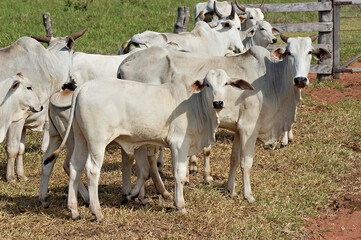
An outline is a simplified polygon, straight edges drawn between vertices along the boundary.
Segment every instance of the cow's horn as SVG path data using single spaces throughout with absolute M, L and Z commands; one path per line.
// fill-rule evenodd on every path
M 242 11 L 245 12 L 245 7 L 241 6 L 238 2 L 239 1 L 235 0 L 235 3 L 238 8 Z
M 263 0 L 259 8 L 260 8 L 263 13 L 264 5 L 264 1 L 266 0 Z
M 234 20 L 235 12 L 235 8 L 232 2 L 231 5 L 231 13 L 229 17 L 230 20 Z
M 223 18 L 222 14 L 219 12 L 216 6 L 216 2 L 218 1 L 214 1 L 214 11 L 218 18 L 221 18 L 219 19 Z
M 315 35 L 311 36 L 310 35 L 311 41 L 312 42 L 318 38 L 318 34 Z
M 41 36 L 31 36 L 31 37 L 40 42 L 47 43 L 49 43 L 51 39 L 49 37 Z
M 85 28 L 77 32 L 70 36 L 72 38 L 74 39 L 72 40 L 75 40 L 80 37 L 86 32 L 87 28 L 86 26 Z
M 286 43 L 287 43 L 287 41 L 289 38 L 290 37 L 284 36 L 282 33 L 280 36 L 282 40 Z

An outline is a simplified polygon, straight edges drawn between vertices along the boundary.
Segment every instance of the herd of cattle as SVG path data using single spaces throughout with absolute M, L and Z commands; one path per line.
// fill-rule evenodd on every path
M 275 34 L 280 34 L 278 30 L 265 21 L 263 13 L 264 2 L 257 8 L 246 8 L 238 3 L 209 1 L 195 5 L 195 25 L 192 31 L 178 34 L 147 31 L 135 35 L 119 49 L 119 55 L 110 56 L 73 52 L 74 41 L 85 33 L 86 28 L 68 37 L 22 37 L 7 47 L 0 49 L 2 64 L 0 68 L 0 113 L 0 138 L 7 141 L 8 164 L 6 177 L 9 182 L 15 182 L 15 159 L 18 178 L 26 179 L 23 168 L 26 129 L 39 130 L 45 128 L 42 148 L 44 152 L 39 200 L 44 207 L 48 206 L 47 197 L 49 180 L 56 158 L 65 145 L 67 150 L 63 166 L 69 177 L 68 206 L 73 219 L 78 219 L 77 196 L 78 190 L 98 221 L 103 218 L 98 197 L 98 183 L 106 146 L 112 143 L 122 147 L 123 183 L 123 203 L 137 197 L 146 205 L 144 182 L 151 177 L 158 192 L 165 197 L 169 196 L 161 178 L 163 159 L 163 148 L 170 148 L 175 186 L 175 207 L 182 212 L 186 211 L 182 188 L 187 180 L 189 158 L 195 159 L 194 155 L 203 151 L 205 156 L 204 181 L 212 181 L 209 162 L 210 146 L 215 141 L 215 131 L 219 126 L 235 133 L 230 162 L 230 169 L 227 190 L 232 196 L 236 196 L 235 181 L 237 166 L 242 166 L 244 197 L 250 202 L 254 202 L 250 181 L 250 176 L 256 139 L 272 145 L 283 133 L 282 144 L 286 145 L 292 134 L 291 129 L 296 117 L 297 104 L 301 99 L 301 91 L 309 82 L 307 77 L 312 56 L 321 61 L 331 56 L 325 49 L 312 47 L 312 43 L 318 36 L 289 38 L 281 34 L 282 39 L 286 44 L 285 48 L 278 48 L 271 53 L 264 47 L 277 41 Z M 130 180 L 133 158 L 137 167 L 137 183 L 132 189 Z M 87 187 L 80 181 L 84 167 L 87 178 Z M 240 15 L 236 14 L 235 6 L 244 12 Z M 46 42 L 49 47 L 45 48 L 39 42 Z

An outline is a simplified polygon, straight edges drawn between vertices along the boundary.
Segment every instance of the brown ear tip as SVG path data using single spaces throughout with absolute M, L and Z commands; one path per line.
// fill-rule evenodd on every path
M 20 71 L 19 73 L 15 74 L 20 77 L 24 77 L 24 76 Z

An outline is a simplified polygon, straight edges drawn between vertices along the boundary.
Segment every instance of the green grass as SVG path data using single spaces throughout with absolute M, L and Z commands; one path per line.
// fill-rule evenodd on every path
M 51 179 L 49 192 L 50 208 L 44 209 L 38 205 L 38 189 L 40 184 L 41 164 L 42 155 L 40 151 L 41 134 L 28 131 L 27 138 L 25 160 L 25 171 L 30 181 L 11 184 L 5 181 L 6 165 L 6 153 L 4 144 L 0 145 L 0 238 L 51 239 L 55 238 L 74 239 L 92 238 L 99 239 L 132 239 L 136 238 L 153 239 L 280 239 L 307 238 L 308 231 L 304 228 L 306 216 L 316 216 L 329 207 L 332 202 L 347 192 L 353 191 L 350 187 L 356 180 L 351 178 L 359 168 L 361 153 L 351 147 L 361 145 L 361 116 L 360 101 L 352 100 L 345 100 L 332 105 L 321 104 L 306 95 L 300 105 L 294 130 L 296 139 L 288 147 L 272 150 L 264 148 L 261 144 L 257 144 L 252 172 L 252 185 L 257 204 L 250 204 L 243 200 L 242 195 L 243 191 L 240 170 L 237 176 L 237 188 L 238 198 L 231 199 L 224 192 L 228 174 L 232 135 L 224 131 L 219 132 L 217 141 L 212 149 L 212 174 L 215 182 L 209 186 L 203 184 L 201 174 L 191 177 L 191 184 L 184 189 L 188 212 L 185 216 L 175 211 L 172 201 L 159 199 L 151 182 L 147 183 L 148 198 L 151 205 L 147 207 L 141 207 L 138 201 L 124 206 L 120 205 L 121 194 L 120 153 L 119 148 L 110 148 L 107 152 L 100 180 L 99 196 L 105 219 L 102 223 L 93 222 L 89 209 L 80 202 L 80 213 L 83 218 L 78 221 L 72 221 L 66 208 L 68 179 L 62 168 L 63 153 L 57 162 Z M 185 5 L 191 7 L 191 19 L 189 29 L 193 26 L 193 6 L 198 1 L 138 0 L 124 0 L 120 1 L 102 0 L 71 0 L 63 1 L 47 0 L 6 0 L 0 2 L 0 47 L 7 46 L 23 35 L 45 35 L 41 14 L 48 11 L 51 15 L 53 29 L 56 36 L 67 35 L 87 26 L 89 31 L 75 42 L 75 50 L 90 53 L 115 54 L 123 41 L 129 39 L 133 34 L 148 30 L 172 32 L 177 13 L 176 6 Z M 266 18 L 273 22 L 298 22 L 317 21 L 317 13 L 292 13 L 283 15 L 279 14 L 267 14 Z M 166 151 L 165 182 L 166 188 L 172 192 L 173 187 L 169 151 Z M 344 46 L 342 56 L 352 56 L 360 51 L 359 46 Z M 342 88 L 335 82 L 326 82 L 312 84 L 311 88 Z M 351 35 L 350 41 L 360 40 L 358 36 Z M 351 14 L 356 14 L 358 10 L 351 7 Z M 244 3 L 259 3 L 254 1 L 244 1 Z

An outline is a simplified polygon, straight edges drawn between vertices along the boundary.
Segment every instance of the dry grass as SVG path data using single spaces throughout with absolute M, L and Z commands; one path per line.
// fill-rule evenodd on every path
M 232 199 L 224 193 L 224 188 L 227 180 L 232 140 L 232 134 L 222 130 L 218 132 L 212 153 L 212 173 L 214 180 L 213 185 L 203 185 L 201 174 L 190 177 L 192 183 L 184 189 L 188 213 L 183 215 L 175 211 L 172 200 L 164 200 L 156 195 L 153 185 L 148 181 L 147 189 L 150 207 L 142 207 L 138 201 L 125 205 L 121 205 L 121 193 L 120 152 L 117 147 L 108 148 L 101 177 L 99 192 L 101 204 L 106 219 L 101 223 L 95 222 L 87 207 L 80 201 L 80 213 L 83 218 L 78 221 L 70 220 L 66 207 L 67 193 L 67 177 L 62 169 L 62 160 L 64 155 L 57 161 L 50 185 L 49 199 L 51 203 L 50 208 L 44 209 L 38 205 L 38 189 L 40 182 L 40 164 L 41 160 L 40 145 L 41 137 L 39 133 L 29 132 L 28 136 L 25 166 L 29 181 L 15 184 L 6 183 L 4 179 L 6 168 L 4 147 L 1 148 L 0 177 L 0 238 L 20 238 L 43 239 L 53 238 L 138 239 L 237 239 L 241 238 L 248 239 L 305 238 L 308 233 L 304 228 L 306 216 L 315 216 L 328 207 L 333 201 L 346 192 L 345 182 L 354 181 L 352 173 L 359 170 L 355 167 L 360 164 L 361 154 L 354 146 L 361 146 L 361 114 L 359 101 L 349 100 L 332 105 L 322 105 L 306 96 L 299 110 L 298 118 L 294 130 L 296 138 L 288 147 L 272 150 L 257 144 L 255 151 L 255 160 L 252 175 L 252 184 L 255 198 L 259 201 L 255 204 L 248 204 L 242 197 L 241 176 L 238 172 L 238 198 Z M 173 190 L 169 151 L 166 152 L 165 185 L 168 190 Z M 360 191 L 360 186 L 356 184 L 353 191 Z

